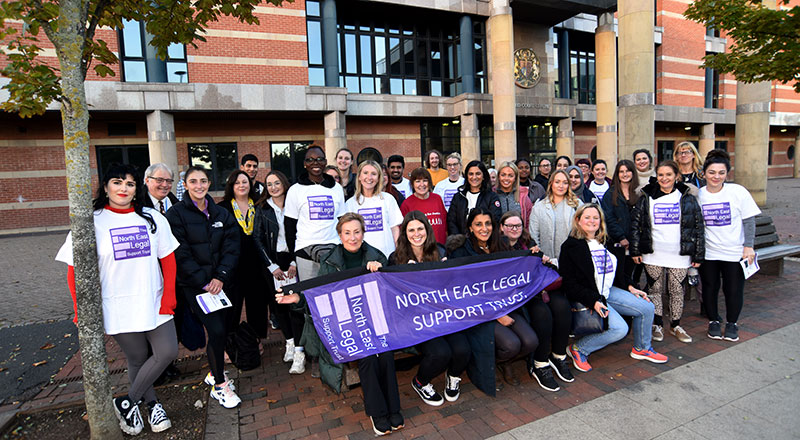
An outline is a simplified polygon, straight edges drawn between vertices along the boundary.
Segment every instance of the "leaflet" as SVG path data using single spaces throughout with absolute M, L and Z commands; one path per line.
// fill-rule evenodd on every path
M 224 291 L 220 291 L 216 296 L 208 292 L 196 296 L 197 301 L 201 309 L 207 314 L 232 306 L 232 305 L 229 299 L 226 295 Z
M 758 262 L 758 254 L 756 253 L 753 263 L 749 264 L 747 259 L 740 260 L 740 264 L 742 267 L 745 279 L 748 279 L 760 269 Z
M 275 289 L 277 290 L 281 288 L 286 285 L 297 283 L 298 281 L 297 276 L 290 278 L 283 279 L 285 280 L 280 280 L 273 278 Z

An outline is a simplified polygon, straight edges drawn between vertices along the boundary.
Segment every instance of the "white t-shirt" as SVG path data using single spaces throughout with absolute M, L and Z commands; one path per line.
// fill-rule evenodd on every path
M 673 189 L 673 192 L 657 199 L 649 198 L 650 212 L 650 219 L 652 230 L 653 253 L 642 255 L 643 263 L 658 266 L 672 268 L 688 268 L 691 264 L 690 256 L 680 255 L 680 222 L 681 218 L 680 205 L 681 192 Z
M 595 194 L 598 200 L 602 200 L 604 195 L 608 190 L 609 186 L 608 182 L 604 180 L 602 184 L 598 185 L 593 179 L 589 186 L 590 191 Z
M 350 198 L 346 203 L 346 212 L 352 212 L 360 214 L 365 219 L 365 229 L 364 240 L 372 246 L 378 249 L 387 257 L 395 250 L 395 242 L 392 234 L 391 227 L 400 226 L 403 220 L 403 216 L 393 196 L 383 191 L 380 195 L 367 198 L 362 197 L 361 204 L 357 203 L 355 196 Z
M 159 259 L 167 256 L 179 247 L 179 243 L 172 233 L 166 218 L 153 208 L 143 208 L 151 215 L 157 226 L 155 235 L 150 230 L 150 224 L 136 213 L 116 213 L 106 209 L 94 213 L 94 221 L 101 287 L 103 316 L 105 332 L 109 335 L 124 333 L 151 331 L 174 317 L 159 314 L 163 289 L 163 279 Z M 74 267 L 71 231 L 54 259 Z
M 588 240 L 588 244 L 592 258 L 594 269 L 594 274 L 595 280 L 599 293 L 606 298 L 608 298 L 611 287 L 613 284 L 617 263 L 616 257 L 612 254 L 601 244 L 596 239 Z
M 478 198 L 480 194 L 481 193 L 473 193 L 469 191 L 466 191 L 465 195 L 468 202 L 467 216 L 475 207 L 476 207 Z
M 705 259 L 732 262 L 737 262 L 741 259 L 743 251 L 744 235 L 742 220 L 762 213 L 748 191 L 743 186 L 732 183 L 724 183 L 720 191 L 716 193 L 710 193 L 706 187 L 700 188 L 698 200 L 702 208 L 705 226 Z
M 340 240 L 336 230 L 337 219 L 345 213 L 343 188 L 339 185 L 329 188 L 319 184 L 309 185 L 294 184 L 289 189 L 286 196 L 283 215 L 297 220 L 296 251 L 311 245 L 326 244 L 339 244 Z
M 407 178 L 403 177 L 401 182 L 396 184 L 392 183 L 393 186 L 407 199 L 413 192 L 410 182 Z
M 453 197 L 457 192 L 459 187 L 464 184 L 464 177 L 459 177 L 456 182 L 452 182 L 448 178 L 439 182 L 435 187 L 433 191 L 434 193 L 439 195 L 442 199 L 446 210 L 449 210 L 450 205 Z

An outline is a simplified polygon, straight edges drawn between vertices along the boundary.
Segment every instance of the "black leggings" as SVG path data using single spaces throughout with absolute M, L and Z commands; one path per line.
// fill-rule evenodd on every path
M 128 364 L 128 373 L 130 384 L 128 395 L 132 401 L 137 402 L 141 399 L 149 403 L 157 400 L 153 384 L 163 371 L 178 356 L 178 343 L 175 330 L 174 320 L 169 320 L 152 330 L 144 332 L 123 333 L 112 336 L 125 354 Z M 152 346 L 152 354 L 149 350 Z
M 710 321 L 721 321 L 718 311 L 718 295 L 721 284 L 725 299 L 727 322 L 736 323 L 743 307 L 743 295 L 745 279 L 740 263 L 714 260 L 706 260 L 701 265 L 699 269 L 702 285 L 702 292 L 703 302 L 707 316 Z
M 226 293 L 233 304 L 230 310 L 226 312 L 227 316 L 226 328 L 233 332 L 237 327 L 241 319 L 243 306 L 246 300 L 246 320 L 260 338 L 266 338 L 268 327 L 268 303 L 270 295 L 274 298 L 274 284 L 272 291 L 264 288 L 265 282 L 261 274 L 260 263 L 253 261 L 248 262 L 242 262 L 238 265 L 235 277 L 235 283 Z
M 498 363 L 513 360 L 517 358 L 526 356 L 533 352 L 537 347 L 539 342 L 536 334 L 526 319 L 519 313 L 514 312 L 508 315 L 514 319 L 514 323 L 507 327 L 496 322 L 494 331 L 495 339 L 496 361 Z
M 569 302 L 561 292 L 549 292 L 550 301 L 545 303 L 541 294 L 534 297 L 527 305 L 530 316 L 530 323 L 539 340 L 538 346 L 534 352 L 534 361 L 547 362 L 551 352 L 558 355 L 565 355 L 572 321 L 572 317 Z
M 226 328 L 226 323 L 227 309 L 220 310 L 207 314 L 199 306 L 196 299 L 196 294 L 192 293 L 188 290 L 184 290 L 185 296 L 195 316 L 200 320 L 206 331 L 208 339 L 206 348 L 209 365 L 211 372 L 215 379 L 215 383 L 219 385 L 225 382 L 224 373 L 224 353 L 227 335 Z
M 270 306 L 274 312 L 276 318 L 281 331 L 286 340 L 293 339 L 296 346 L 300 346 L 300 340 L 304 326 L 305 319 L 302 313 L 292 311 L 290 305 L 286 304 L 277 304 L 274 300 L 275 291 L 274 282 L 274 276 L 268 273 L 269 281 L 267 281 L 268 290 L 270 298 Z M 277 261 L 275 261 L 284 272 L 288 270 L 293 256 L 287 252 L 279 252 L 277 255 Z
M 446 371 L 450 376 L 459 377 L 465 371 L 469 362 L 471 355 L 471 348 L 468 340 L 466 336 L 463 332 L 459 332 L 449 335 L 443 336 L 430 340 L 416 346 L 423 355 L 417 374 L 417 380 L 424 385 L 430 383 L 432 379 Z
M 368 356 L 358 360 L 358 369 L 360 381 L 363 390 L 365 411 L 368 416 L 377 417 L 387 416 L 391 414 L 399 413 L 401 408 L 394 358 L 394 352 L 389 351 L 376 355 Z

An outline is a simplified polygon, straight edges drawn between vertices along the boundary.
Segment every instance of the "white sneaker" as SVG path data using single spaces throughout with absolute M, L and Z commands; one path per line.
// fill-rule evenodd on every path
M 165 411 L 160 403 L 157 403 L 150 409 L 149 422 L 152 432 L 156 433 L 164 431 L 172 427 L 170 419 L 167 416 Z
M 288 373 L 293 374 L 303 374 L 305 371 L 305 351 L 295 351 L 293 354 L 293 362 Z
M 283 358 L 283 362 L 287 363 L 293 361 L 294 357 L 295 346 L 293 338 L 291 339 L 286 340 L 286 344 L 285 353 Z
M 211 388 L 210 396 L 218 401 L 224 407 L 229 409 L 234 408 L 240 404 L 241 400 L 230 387 L 230 380 L 218 386 L 216 385 Z
M 208 385 L 213 386 L 215 385 L 215 379 L 212 373 L 210 371 L 205 378 L 204 383 Z M 229 383 L 231 385 L 229 385 L 232 391 L 235 391 L 236 389 L 233 379 L 229 379 L 227 371 L 224 371 L 224 375 L 225 381 Z
M 447 401 L 451 402 L 455 402 L 459 398 L 460 394 L 460 386 L 461 378 L 447 374 L 446 377 L 445 397 Z
M 113 398 L 115 413 L 119 421 L 119 426 L 124 433 L 134 436 L 139 434 L 144 428 L 143 422 L 138 404 L 133 402 L 125 395 L 124 397 Z

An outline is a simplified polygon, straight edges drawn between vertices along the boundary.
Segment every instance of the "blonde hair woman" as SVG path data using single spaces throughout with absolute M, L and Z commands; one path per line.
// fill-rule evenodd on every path
M 384 186 L 383 172 L 379 164 L 371 160 L 367 160 L 361 163 L 356 174 L 355 192 L 353 197 L 347 200 L 345 207 L 346 212 L 361 214 L 365 221 L 364 240 L 372 246 L 378 249 L 385 255 L 389 255 L 394 251 L 397 238 L 399 234 L 399 227 L 403 219 L 401 212 L 395 200 L 390 194 L 383 192 Z
M 528 195 L 529 187 L 520 186 L 520 179 L 519 170 L 513 162 L 507 161 L 500 164 L 498 168 L 498 182 L 496 192 L 498 196 L 500 203 L 501 212 L 506 213 L 512 211 L 521 212 L 524 223 L 524 227 L 527 228 L 530 215 L 533 204 Z
M 572 216 L 577 208 L 584 204 L 570 189 L 569 177 L 565 170 L 558 170 L 553 172 L 548 182 L 545 198 L 536 202 L 531 211 L 529 222 L 529 228 L 532 238 L 540 248 L 543 253 L 551 259 L 557 259 L 560 253 L 561 245 L 567 238 L 572 226 Z M 557 265 L 557 260 L 553 263 Z
M 688 141 L 685 141 L 678 144 L 673 153 L 673 160 L 678 164 L 681 177 L 683 182 L 694 186 L 698 189 L 706 184 L 702 176 L 703 161 L 693 143 Z

